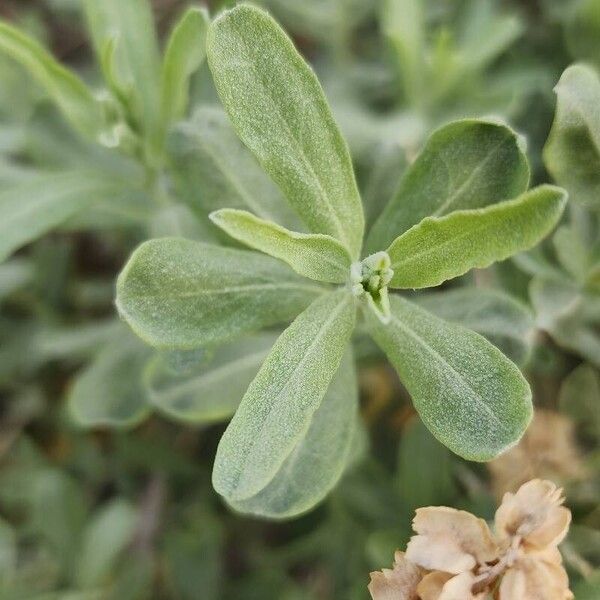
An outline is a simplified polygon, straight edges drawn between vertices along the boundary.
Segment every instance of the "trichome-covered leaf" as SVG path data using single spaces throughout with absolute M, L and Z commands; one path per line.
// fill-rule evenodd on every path
M 243 4 L 218 16 L 209 29 L 207 49 L 208 60 L 219 96 L 239 136 L 254 153 L 265 170 L 281 188 L 290 203 L 313 232 L 329 234 L 345 244 L 354 259 L 358 258 L 362 242 L 364 218 L 348 149 L 333 119 L 322 89 L 315 75 L 294 47 L 290 39 L 267 13 L 255 7 Z
M 325 290 L 317 284 L 300 277 L 279 261 L 259 253 L 224 248 L 177 238 L 164 238 L 145 242 L 135 251 L 119 276 L 117 283 L 117 306 L 121 315 L 138 335 L 148 343 L 158 348 L 187 349 L 224 341 L 238 335 L 292 319 Z
M 230 503 L 235 510 L 271 518 L 290 518 L 308 510 L 320 502 L 334 486 L 353 457 L 352 452 L 358 425 L 358 388 L 352 358 L 349 352 L 343 360 L 320 405 L 313 415 L 307 430 L 300 438 L 270 482 L 254 496 Z
M 482 209 L 457 211 L 443 217 L 428 217 L 397 238 L 387 250 L 394 275 L 388 286 L 394 288 L 413 288 L 432 287 L 465 273 L 472 268 L 482 268 L 533 246 L 552 230 L 562 215 L 566 200 L 566 194 L 563 189 L 545 185 L 525 193 L 514 200 L 508 200 Z
M 457 210 L 482 208 L 508 198 L 512 198 L 526 191 L 529 181 L 529 169 L 521 138 L 513 131 L 502 124 L 492 121 L 468 119 L 454 122 L 440 128 L 432 134 L 417 159 L 403 175 L 397 192 L 373 226 L 367 239 L 367 250 L 373 253 L 390 245 L 394 239 L 428 216 L 440 217 Z
M 222 209 L 211 213 L 210 219 L 230 236 L 248 246 L 266 253 L 285 262 L 299 274 L 314 280 L 331 283 L 344 283 L 349 277 L 351 259 L 347 249 L 334 238 L 325 234 L 305 234 L 288 230 L 273 222 L 262 219 L 246 211 L 231 209 Z
M 387 354 L 412 398 L 420 417 L 432 433 L 455 453 L 469 460 L 483 461 L 490 460 L 516 443 L 529 423 L 532 414 L 531 393 L 529 386 L 517 367 L 483 337 L 460 326 L 443 321 L 406 300 L 394 295 L 390 299 L 392 316 L 389 325 L 384 325 L 366 310 L 368 325 L 375 340 Z
M 270 484 L 299 442 L 305 435 L 315 412 L 319 407 L 346 349 L 354 326 L 356 309 L 353 296 L 346 290 L 339 290 L 317 299 L 283 332 L 248 389 L 236 413 L 219 444 L 213 472 L 213 484 L 216 490 L 230 502 L 238 502 L 250 499 Z

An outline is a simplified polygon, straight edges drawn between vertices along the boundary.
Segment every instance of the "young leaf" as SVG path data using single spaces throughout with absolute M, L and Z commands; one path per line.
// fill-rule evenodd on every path
M 44 88 L 52 99 L 58 106 L 64 115 L 79 132 L 89 137 L 96 139 L 103 127 L 103 118 L 100 105 L 86 86 L 76 75 L 64 67 L 58 62 L 35 40 L 30 38 L 14 27 L 4 22 L 0 22 L 0 50 L 6 53 L 23 66 Z
M 266 12 L 248 5 L 240 5 L 216 18 L 209 30 L 207 48 L 208 60 L 219 95 L 239 136 L 254 153 L 265 170 L 281 188 L 290 203 L 313 232 L 328 234 L 342 242 L 348 249 L 354 259 L 358 258 L 362 242 L 364 218 L 348 149 L 334 121 L 320 85 L 315 75 L 295 49 L 290 39 Z
M 134 99 L 134 108 L 135 115 L 144 131 L 154 133 L 158 124 L 159 102 L 160 56 L 155 32 L 153 15 L 149 0 L 83 0 L 83 6 L 97 57 L 101 61 L 106 48 L 107 41 L 117 38 L 118 42 L 115 48 L 115 69 L 125 81 L 120 82 L 129 89 Z
M 158 355 L 149 363 L 144 379 L 149 400 L 154 406 L 171 417 L 190 423 L 205 423 L 223 420 L 233 414 L 250 383 L 251 383 L 276 340 L 276 336 L 271 333 L 260 333 L 219 347 L 212 359 L 207 362 L 200 360 L 198 365 L 182 374 L 166 366 L 164 356 Z
M 172 32 L 166 47 L 161 74 L 161 118 L 163 130 L 167 128 L 170 123 L 183 116 L 188 103 L 189 82 L 191 77 L 204 61 L 206 53 L 206 34 L 209 23 L 209 18 L 206 9 L 192 7 L 187 10 L 175 26 Z
M 428 217 L 395 240 L 387 250 L 394 276 L 388 285 L 393 288 L 416 288 L 431 287 L 463 274 L 472 268 L 482 268 L 534 246 L 554 228 L 563 212 L 566 201 L 566 193 L 560 188 L 545 185 L 534 189 L 513 200 L 502 202 L 483 209 L 458 211 L 441 218 Z
M 230 236 L 247 245 L 282 260 L 288 264 L 299 274 L 314 280 L 331 283 L 343 283 L 348 280 L 351 260 L 347 250 L 340 242 L 328 235 L 322 234 L 306 234 L 290 231 L 272 222 L 261 219 L 246 211 L 231 209 L 221 209 L 210 214 L 210 219 Z
M 392 296 L 390 300 L 392 316 L 389 325 L 383 325 L 369 310 L 365 312 L 371 334 L 388 356 L 408 391 L 421 418 L 431 432 L 455 453 L 469 460 L 482 461 L 490 460 L 516 443 L 529 423 L 532 413 L 531 390 L 517 367 L 483 337 L 459 326 L 445 322 L 398 296 Z
M 335 485 L 352 458 L 351 448 L 358 426 L 358 388 L 352 358 L 348 353 L 343 360 L 309 426 L 268 484 L 255 495 L 243 500 L 231 502 L 231 506 L 238 511 L 278 519 L 289 518 L 305 512 L 320 502 Z
M 526 190 L 529 182 L 529 169 L 522 142 L 518 135 L 508 127 L 492 121 L 468 119 L 454 122 L 440 128 L 429 138 L 417 159 L 404 174 L 397 192 L 373 226 L 367 239 L 367 250 L 374 253 L 392 244 L 394 239 L 427 216 L 440 217 L 457 210 L 481 208 L 518 195 Z
M 123 332 L 101 350 L 96 357 L 76 378 L 70 393 L 68 402 L 71 415 L 77 424 L 84 427 L 104 427 L 127 428 L 136 425 L 149 414 L 150 408 L 141 384 L 142 369 L 147 360 L 147 348 L 126 330 L 124 337 Z
M 426 310 L 445 320 L 459 324 L 484 336 L 519 366 L 525 362 L 529 354 L 535 329 L 535 323 L 533 314 L 529 307 L 502 291 L 491 288 L 466 287 L 462 288 L 417 294 L 412 300 Z
M 83 171 L 73 171 L 39 176 L 32 180 L 12 188 L 7 189 L 0 193 L 0 262 L 22 246 L 36 239 L 75 214 L 88 208 L 92 203 L 101 201 L 123 189 L 123 184 L 94 173 Z
M 224 248 L 177 238 L 165 238 L 145 242 L 132 255 L 117 280 L 117 306 L 121 315 L 141 338 L 155 347 L 171 349 L 189 349 L 229 339 L 241 334 L 286 321 L 294 317 L 325 290 L 299 277 L 278 261 L 259 253 Z
M 557 96 L 557 106 L 555 119 L 548 140 L 544 149 L 544 160 L 548 170 L 558 184 L 564 186 L 570 194 L 573 201 L 592 207 L 600 207 L 600 115 L 597 110 L 600 102 L 600 81 L 596 72 L 591 68 L 584 65 L 575 65 L 566 69 L 555 89 Z
M 252 155 L 235 134 L 225 114 L 221 109 L 210 106 L 202 106 L 197 109 L 190 120 L 176 125 L 167 143 L 175 180 L 181 197 L 204 216 L 208 213 L 224 206 L 248 210 L 260 217 L 297 230 L 302 224 L 285 201 L 280 191 L 265 173 Z
M 344 289 L 319 297 L 283 332 L 245 394 L 237 411 L 219 444 L 213 472 L 213 487 L 230 502 L 238 502 L 253 497 L 271 482 L 306 432 L 313 416 L 319 406 L 340 363 L 354 327 L 356 309 L 353 297 Z

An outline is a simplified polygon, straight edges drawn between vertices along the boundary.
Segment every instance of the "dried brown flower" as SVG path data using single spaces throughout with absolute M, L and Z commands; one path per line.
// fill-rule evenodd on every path
M 411 538 L 406 553 L 397 552 L 393 569 L 372 573 L 369 589 L 374 600 L 483 600 L 493 593 L 496 600 L 568 600 L 573 598 L 557 546 L 564 539 L 570 525 L 571 513 L 563 504 L 562 491 L 553 482 L 536 479 L 523 484 L 516 493 L 506 493 L 495 515 L 495 536 L 491 531 L 486 522 L 467 512 L 445 507 L 430 507 L 418 509 L 412 526 L 417 534 Z

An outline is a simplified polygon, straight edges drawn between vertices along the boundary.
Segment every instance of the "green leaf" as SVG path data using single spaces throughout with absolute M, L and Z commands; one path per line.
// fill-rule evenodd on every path
M 78 566 L 76 572 L 78 584 L 84 589 L 102 585 L 111 573 L 119 556 L 131 541 L 138 524 L 139 516 L 134 508 L 128 503 L 121 499 L 116 499 L 105 505 L 93 516 L 86 526 L 83 536 L 83 541 Z
M 572 5 L 564 24 L 565 28 L 565 37 L 570 54 L 576 59 L 594 63 L 600 65 L 600 2 L 597 0 L 579 0 Z
M 21 288 L 32 280 L 34 275 L 34 267 L 28 260 L 20 258 L 15 258 L 10 261 L 0 265 L 0 300 L 8 296 L 15 291 Z
M 516 133 L 507 127 L 496 122 L 481 120 L 462 120 L 445 125 L 432 134 L 417 159 L 403 175 L 397 192 L 375 223 L 367 239 L 367 252 L 374 252 L 384 249 L 397 237 L 428 216 L 440 217 L 457 210 L 481 208 L 520 194 L 527 189 L 529 180 L 529 169 L 522 141 Z
M 92 203 L 103 200 L 118 191 L 122 191 L 123 187 L 118 181 L 110 180 L 96 173 L 78 171 L 39 176 L 33 180 L 5 190 L 0 193 L 0 261 L 8 257 L 13 251 L 43 235 L 78 212 L 86 209 Z
M 204 217 L 207 213 L 224 207 L 248 210 L 262 218 L 276 222 L 293 229 L 298 229 L 300 222 L 286 202 L 277 186 L 267 176 L 253 156 L 237 137 L 223 111 L 217 107 L 203 106 L 195 111 L 191 119 L 175 126 L 168 143 L 174 177 L 180 196 Z
M 162 126 L 164 130 L 174 121 L 183 116 L 188 104 L 189 83 L 191 77 L 204 61 L 206 53 L 206 35 L 209 24 L 209 17 L 207 11 L 202 8 L 191 7 L 183 15 L 172 31 L 166 47 L 161 74 L 161 114 Z
M 114 60 L 116 64 L 113 69 L 122 78 L 121 87 L 127 89 L 133 99 L 133 111 L 138 125 L 147 133 L 155 133 L 158 122 L 159 104 L 160 59 L 154 24 L 154 18 L 149 0 L 101 0 L 83 0 L 83 7 L 97 57 L 101 61 L 106 51 L 107 43 L 114 43 L 115 37 L 118 42 L 114 49 Z
M 600 115 L 597 109 L 600 99 L 600 81 L 596 72 L 589 67 L 582 65 L 575 65 L 566 69 L 555 89 L 557 96 L 557 108 L 554 122 L 544 150 L 544 161 L 548 170 L 557 183 L 567 189 L 573 202 L 579 202 L 589 207 L 598 207 L 600 195 Z
M 141 380 L 143 367 L 147 360 L 148 349 L 126 330 L 119 334 L 101 350 L 97 355 L 75 378 L 68 399 L 70 413 L 74 421 L 82 427 L 104 427 L 127 428 L 137 425 L 149 414 L 150 408 L 143 389 Z
M 85 84 L 73 73 L 64 67 L 58 62 L 35 40 L 30 38 L 16 28 L 4 22 L 0 22 L 0 50 L 6 53 L 23 66 L 31 75 L 46 91 L 72 125 L 81 133 L 95 139 L 101 132 L 104 125 L 101 107 Z
M 239 136 L 254 153 L 265 170 L 280 187 L 293 207 L 313 232 L 328 234 L 345 244 L 354 259 L 358 258 L 362 242 L 364 218 L 348 149 L 334 121 L 319 82 L 284 32 L 266 12 L 248 5 L 240 5 L 217 18 L 209 30 L 207 48 L 208 60 L 219 96 Z
M 132 255 L 117 280 L 117 306 L 121 315 L 142 339 L 153 346 L 161 348 L 188 349 L 227 340 L 238 335 L 292 319 L 325 289 L 299 277 L 277 260 L 255 252 L 241 251 L 175 238 L 165 238 L 145 242 Z
M 387 250 L 394 275 L 388 286 L 395 288 L 419 288 L 436 286 L 449 279 L 462 275 L 472 268 L 483 268 L 535 245 L 554 228 L 563 212 L 566 201 L 566 193 L 562 189 L 551 186 L 540 186 L 513 200 L 505 201 L 483 209 L 458 211 L 444 217 L 428 217 L 396 239 Z
M 260 333 L 219 347 L 210 361 L 198 360 L 196 365 L 182 373 L 170 367 L 164 356 L 158 355 L 151 360 L 144 376 L 149 401 L 157 408 L 168 415 L 186 422 L 201 423 L 220 421 L 234 414 L 246 390 L 256 375 L 261 365 L 267 356 L 276 339 L 276 335 L 269 333 Z
M 490 288 L 467 287 L 416 295 L 412 300 L 419 306 L 445 320 L 453 322 L 475 331 L 485 337 L 518 365 L 525 363 L 530 351 L 535 331 L 535 323 L 532 311 L 524 304 L 502 291 Z
M 353 297 L 345 290 L 339 290 L 317 299 L 282 333 L 245 395 L 232 421 L 221 439 L 217 452 L 213 473 L 213 484 L 216 490 L 230 502 L 239 502 L 255 496 L 272 481 L 305 433 L 340 363 L 354 327 L 356 309 Z
M 331 236 L 323 234 L 305 234 L 288 230 L 274 223 L 257 217 L 246 211 L 231 209 L 221 209 L 210 214 L 210 219 L 230 236 L 244 244 L 268 254 L 285 262 L 299 274 L 314 280 L 331 283 L 345 283 L 349 277 L 351 259 L 345 247 Z
M 296 516 L 312 508 L 324 498 L 336 484 L 350 460 L 358 423 L 358 389 L 352 358 L 349 352 L 343 360 L 319 407 L 314 413 L 306 432 L 302 435 L 269 483 L 252 497 L 230 503 L 238 511 L 271 518 L 281 519 Z
M 426 426 L 439 440 L 457 454 L 469 460 L 482 461 L 490 460 L 516 443 L 524 432 L 532 416 L 531 392 L 527 383 L 517 367 L 483 337 L 460 326 L 445 322 L 398 296 L 392 296 L 390 300 L 392 316 L 389 325 L 384 325 L 369 311 L 365 311 L 369 328 L 375 340 L 386 353 L 397 371 L 402 382 L 412 397 L 415 407 Z
M 408 511 L 412 512 L 421 506 L 426 506 L 452 503 L 457 491 L 453 481 L 453 459 L 451 453 L 433 437 L 420 420 L 414 417 L 403 429 L 399 447 L 397 476 L 396 480 L 400 495 Z
M 600 440 L 600 375 L 596 369 L 590 365 L 584 363 L 571 372 L 563 382 L 560 390 L 559 401 L 561 412 L 570 416 L 593 439 Z

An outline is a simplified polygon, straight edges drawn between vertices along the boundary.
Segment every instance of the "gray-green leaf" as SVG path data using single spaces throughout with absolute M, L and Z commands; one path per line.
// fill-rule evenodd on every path
M 89 89 L 76 75 L 64 67 L 57 61 L 35 40 L 30 38 L 14 27 L 4 22 L 0 22 L 0 49 L 17 61 L 41 84 L 65 116 L 78 131 L 92 138 L 96 138 L 103 128 L 103 118 L 100 106 Z
M 123 189 L 123 185 L 94 173 L 82 171 L 43 175 L 0 193 L 0 261 L 25 244 L 34 240 L 80 211 L 84 210 L 93 203 L 102 200 Z
M 351 259 L 345 246 L 329 235 L 321 234 L 305 234 L 288 230 L 270 221 L 261 219 L 246 211 L 231 209 L 223 209 L 210 214 L 211 220 L 233 238 L 253 248 L 266 253 L 285 262 L 301 275 L 314 280 L 331 283 L 344 283 L 349 277 Z
M 500 201 L 517 196 L 526 190 L 529 182 L 529 169 L 522 141 L 516 133 L 504 125 L 491 121 L 470 119 L 453 122 L 438 129 L 429 139 L 417 159 L 404 174 L 396 194 L 381 214 L 368 235 L 367 251 L 376 252 L 390 245 L 395 238 L 428 216 L 440 217 L 456 210 L 481 208 Z
M 358 390 L 352 357 L 349 352 L 343 360 L 319 407 L 315 412 L 305 433 L 299 440 L 270 482 L 255 495 L 240 501 L 231 502 L 232 507 L 241 512 L 279 519 L 296 516 L 310 509 L 320 502 L 335 485 L 352 458 L 352 446 L 356 439 L 358 422 Z
M 304 61 L 284 32 L 266 12 L 248 5 L 240 5 L 217 18 L 209 29 L 207 51 L 209 63 L 217 90 L 239 136 L 254 153 L 265 170 L 281 188 L 291 204 L 313 232 L 332 235 L 348 248 L 353 258 L 358 258 L 362 242 L 364 218 L 348 149 L 334 121 L 320 85 L 314 73 Z
M 547 168 L 557 183 L 565 187 L 570 194 L 573 201 L 580 202 L 589 207 L 600 206 L 600 115 L 597 108 L 600 103 L 600 79 L 593 69 L 584 65 L 575 65 L 566 69 L 555 89 L 557 96 L 557 107 L 554 123 L 544 150 L 544 160 Z
M 129 332 L 125 329 L 113 341 L 106 345 L 90 363 L 75 379 L 68 400 L 71 415 L 77 424 L 84 427 L 104 427 L 127 428 L 136 425 L 150 413 L 150 407 L 142 386 L 142 369 L 147 360 L 148 349 Z
M 175 126 L 169 138 L 168 145 L 175 181 L 181 198 L 204 216 L 211 211 L 224 207 L 248 210 L 262 218 L 271 220 L 296 230 L 301 223 L 285 201 L 280 191 L 264 172 L 254 157 L 236 136 L 223 110 L 212 106 L 201 106 L 194 113 L 191 119 Z
M 134 252 L 117 280 L 117 306 L 121 315 L 141 338 L 155 347 L 177 349 L 188 349 L 226 340 L 238 335 L 292 319 L 325 289 L 299 277 L 279 261 L 259 253 L 224 248 L 177 238 L 165 238 L 145 242 Z
M 196 366 L 181 373 L 170 367 L 163 356 L 159 354 L 152 359 L 148 366 L 144 377 L 149 401 L 158 409 L 174 418 L 193 423 L 206 423 L 222 420 L 233 415 L 250 383 L 251 383 L 276 340 L 276 335 L 272 333 L 259 333 L 219 347 L 210 361 L 200 360 Z
M 597 369 L 588 364 L 582 364 L 570 373 L 561 386 L 559 401 L 561 412 L 570 416 L 592 438 L 600 441 L 600 375 Z
M 465 287 L 457 289 L 439 291 L 423 294 L 417 294 L 413 299 L 419 306 L 441 318 L 461 325 L 484 336 L 512 360 L 518 364 L 523 364 L 529 355 L 535 331 L 535 323 L 533 314 L 529 307 L 502 291 L 490 288 Z
M 445 322 L 398 296 L 390 297 L 392 317 L 389 325 L 383 325 L 369 310 L 365 312 L 372 335 L 388 356 L 410 394 L 422 420 L 432 433 L 455 453 L 469 460 L 482 461 L 490 460 L 516 443 L 524 432 L 532 416 L 531 393 L 529 386 L 517 367 L 483 337 L 460 326 Z
M 209 18 L 206 9 L 192 7 L 187 10 L 173 29 L 166 47 L 161 74 L 161 116 L 162 126 L 165 130 L 171 122 L 183 116 L 188 104 L 189 82 L 191 77 L 204 61 L 206 53 L 206 34 L 209 23 Z
M 265 488 L 277 474 L 298 443 L 304 436 L 315 412 L 318 408 L 341 361 L 354 327 L 356 309 L 353 297 L 345 290 L 338 290 L 316 300 L 281 335 L 243 398 L 239 408 L 222 438 L 217 451 L 213 473 L 213 484 L 216 490 L 230 502 L 238 502 L 252 497 Z
M 503 202 L 482 209 L 457 211 L 443 217 L 428 217 L 396 239 L 387 250 L 390 257 L 394 274 L 389 286 L 395 288 L 416 288 L 431 287 L 463 274 L 472 268 L 482 268 L 529 248 L 536 244 L 554 228 L 563 212 L 566 201 L 566 193 L 560 188 L 545 185 L 525 193 L 516 199 Z

